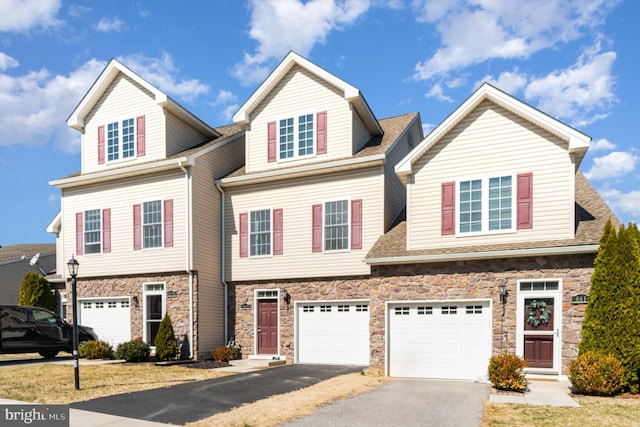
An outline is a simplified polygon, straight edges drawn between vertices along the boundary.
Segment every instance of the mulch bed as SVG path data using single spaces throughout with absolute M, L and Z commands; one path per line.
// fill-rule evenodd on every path
M 211 360 L 204 360 L 186 364 L 183 366 L 187 368 L 198 369 L 212 369 L 230 366 L 228 362 L 222 362 Z

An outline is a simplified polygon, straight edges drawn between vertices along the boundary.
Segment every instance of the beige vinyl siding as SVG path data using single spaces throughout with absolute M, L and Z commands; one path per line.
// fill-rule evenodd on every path
M 244 159 L 244 139 L 240 137 L 218 148 L 198 157 L 192 170 L 192 219 L 193 269 L 198 272 L 197 294 L 198 300 L 197 312 L 198 324 L 199 353 L 204 354 L 209 358 L 214 349 L 225 344 L 224 339 L 224 290 L 221 278 L 221 196 L 214 184 L 214 180 L 234 170 L 241 165 Z
M 166 112 L 166 143 L 167 157 L 174 155 L 185 150 L 193 147 L 201 143 L 206 142 L 211 139 L 211 138 L 202 134 L 192 127 L 169 112 Z
M 124 181 L 117 180 L 99 187 L 91 186 L 82 188 L 65 190 L 64 195 L 63 223 L 66 230 L 64 237 L 64 254 L 76 254 L 75 229 L 75 216 L 77 212 L 93 209 L 111 208 L 111 253 L 76 255 L 81 266 L 80 275 L 86 277 L 121 275 L 155 272 L 184 271 L 186 267 L 186 231 L 185 180 L 183 172 L 176 168 L 176 172 L 169 172 L 159 175 L 151 175 L 141 178 Z M 133 205 L 141 202 L 159 200 L 173 199 L 173 247 L 133 250 Z
M 332 159 L 350 157 L 352 148 L 351 137 L 351 114 L 349 105 L 344 99 L 341 93 L 315 75 L 296 65 L 275 87 L 251 115 L 251 123 L 246 133 L 247 143 L 247 156 L 246 169 L 248 173 L 281 168 L 285 166 L 295 166 L 317 162 L 322 162 Z M 327 154 L 311 156 L 298 160 L 276 161 L 269 164 L 267 154 L 267 126 L 269 122 L 293 116 L 299 114 L 323 112 L 327 110 Z
M 362 120 L 355 110 L 352 111 L 353 121 L 353 134 L 352 138 L 353 146 L 352 150 L 353 154 L 357 153 L 372 137 L 366 128 Z
M 157 105 L 148 91 L 123 74 L 119 74 L 114 80 L 99 101 L 85 119 L 85 129 L 82 139 L 82 173 L 86 173 L 159 159 L 165 157 L 165 121 L 162 108 Z M 113 162 L 106 162 L 102 165 L 98 163 L 98 126 L 135 117 L 145 115 L 145 156 L 138 158 Z
M 307 277 L 319 277 L 370 274 L 370 267 L 362 262 L 368 250 L 383 232 L 383 216 L 380 207 L 383 202 L 383 176 L 381 168 L 373 168 L 360 172 L 352 172 L 347 175 L 320 177 L 312 181 L 306 180 L 298 180 L 252 187 L 247 189 L 234 189 L 226 192 L 225 219 L 226 277 L 231 281 L 256 280 L 268 280 Z M 337 252 L 312 253 L 312 205 L 340 199 L 362 199 L 362 249 Z M 247 258 L 239 258 L 239 213 L 266 208 L 274 209 L 283 208 L 283 255 Z
M 575 169 L 567 150 L 567 143 L 506 110 L 486 100 L 437 144 L 428 151 L 414 166 L 414 175 L 409 185 L 408 224 L 408 249 L 422 249 L 487 244 L 489 237 L 491 243 L 503 243 L 565 239 L 573 237 L 574 207 L 573 191 Z M 533 172 L 533 228 L 505 234 L 486 234 L 475 236 L 441 236 L 441 183 L 463 179 L 512 173 L 516 174 Z M 456 203 L 456 217 L 460 208 Z

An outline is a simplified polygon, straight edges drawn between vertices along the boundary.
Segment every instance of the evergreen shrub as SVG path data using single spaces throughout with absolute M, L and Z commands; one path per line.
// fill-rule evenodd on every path
M 596 352 L 585 352 L 572 361 L 569 366 L 569 379 L 573 386 L 580 390 L 583 394 L 610 396 L 620 392 L 624 384 L 624 368 L 621 362 L 612 354 L 604 354 Z
M 154 342 L 156 349 L 156 357 L 161 361 L 171 360 L 175 359 L 177 348 L 177 342 L 169 315 L 165 315 L 159 326 L 159 328 Z
M 527 381 L 523 373 L 523 369 L 527 366 L 524 359 L 514 354 L 502 353 L 497 355 L 492 356 L 489 363 L 488 372 L 488 378 L 495 388 L 501 390 L 524 392 L 527 387 Z

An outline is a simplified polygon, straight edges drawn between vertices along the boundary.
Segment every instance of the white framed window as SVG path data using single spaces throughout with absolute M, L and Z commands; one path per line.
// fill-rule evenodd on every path
M 162 232 L 163 228 L 162 207 L 162 200 L 155 200 L 142 203 L 142 218 L 143 240 L 143 248 L 155 248 L 163 246 L 163 237 Z
M 250 225 L 249 229 L 250 251 L 250 256 L 264 256 L 271 255 L 272 251 L 272 209 L 262 209 L 260 210 L 250 211 Z
M 90 210 L 84 211 L 84 254 L 92 254 L 101 253 L 102 249 L 102 212 L 99 208 Z
M 513 173 L 499 176 L 491 176 L 469 179 L 464 179 L 457 182 L 458 205 L 457 230 L 459 234 L 507 232 L 515 230 L 515 182 Z
M 315 114 L 310 113 L 306 114 L 298 114 L 291 117 L 283 118 L 277 121 L 278 137 L 278 160 L 292 159 L 301 157 L 310 156 L 315 154 L 315 135 L 316 131 L 315 126 Z
M 106 145 L 107 161 L 111 162 L 135 157 L 136 151 L 135 145 L 136 141 L 135 118 L 129 118 L 122 120 L 106 124 Z
M 349 200 L 340 200 L 336 201 L 324 202 L 324 251 L 348 250 L 350 246 L 349 243 Z

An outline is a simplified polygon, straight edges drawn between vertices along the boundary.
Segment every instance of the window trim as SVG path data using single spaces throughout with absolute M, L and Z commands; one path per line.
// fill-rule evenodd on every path
M 351 248 L 352 232 L 351 228 L 352 220 L 352 199 L 348 197 L 346 198 L 340 198 L 324 200 L 322 202 L 322 253 L 332 253 L 351 252 Z M 345 249 L 326 249 L 326 231 L 327 227 L 326 220 L 326 207 L 327 203 L 334 203 L 337 202 L 346 202 L 347 206 L 347 219 L 343 226 L 345 226 L 347 230 L 347 241 Z
M 274 210 L 272 207 L 264 207 L 266 208 L 250 209 L 247 211 L 248 217 L 247 230 L 248 248 L 248 258 L 266 258 L 274 256 Z M 254 212 L 265 211 L 269 210 L 269 234 L 270 238 L 269 247 L 269 253 L 260 255 L 253 255 L 252 252 L 251 238 L 253 233 L 252 234 L 251 227 L 252 222 L 251 219 L 251 214 Z
M 161 198 L 151 198 L 149 199 L 141 200 L 140 202 L 141 208 L 140 217 L 141 250 L 154 250 L 161 249 L 165 247 L 164 242 L 165 215 L 164 208 L 165 203 L 165 199 Z M 161 219 L 159 224 L 160 228 L 160 244 L 157 246 L 153 246 L 147 247 L 145 244 L 145 237 L 144 233 L 145 227 L 149 224 L 145 224 L 145 203 L 150 203 L 153 202 L 160 202 L 160 215 Z
M 317 145 L 318 129 L 318 122 L 317 111 L 305 110 L 287 114 L 283 114 L 275 119 L 276 154 L 276 162 L 286 162 L 316 157 L 318 153 Z M 310 154 L 300 155 L 299 152 L 300 148 L 299 131 L 299 123 L 300 117 L 310 115 L 313 117 L 313 129 L 312 144 L 313 152 Z M 288 119 L 293 119 L 293 145 L 293 156 L 285 158 L 281 157 L 282 153 L 280 146 L 281 129 L 280 122 Z
M 95 255 L 102 254 L 104 247 L 104 216 L 103 218 L 104 208 L 91 208 L 89 209 L 84 209 L 82 212 L 82 243 L 83 255 Z M 87 252 L 87 242 L 86 237 L 88 232 L 87 227 L 86 213 L 92 211 L 99 211 L 99 229 L 90 231 L 92 233 L 98 233 L 99 237 L 99 250 L 96 252 Z
M 138 119 L 135 115 L 130 117 L 121 117 L 114 120 L 107 120 L 104 125 L 104 158 L 105 164 L 113 164 L 133 160 L 138 157 Z M 133 120 L 133 130 L 132 134 L 133 138 L 133 154 L 130 156 L 125 158 L 123 154 L 124 153 L 123 146 L 123 128 L 122 123 L 127 120 Z M 119 158 L 111 160 L 109 158 L 109 125 L 113 124 L 118 123 L 118 152 Z

